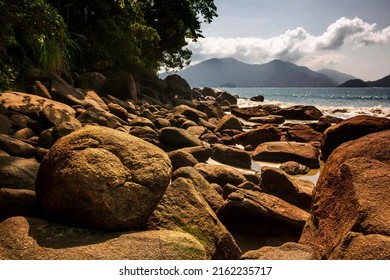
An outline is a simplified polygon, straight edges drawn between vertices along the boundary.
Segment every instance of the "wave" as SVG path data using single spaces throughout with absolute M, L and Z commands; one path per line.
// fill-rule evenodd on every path
M 385 117 L 390 118 L 390 107 L 384 107 L 380 105 L 370 107 L 368 106 L 337 106 L 321 105 L 311 104 L 319 109 L 325 115 L 329 115 L 345 119 L 360 115 L 367 115 L 381 117 Z M 308 105 L 306 104 L 299 104 L 290 102 L 272 101 L 257 102 L 244 98 L 239 98 L 237 105 L 242 108 L 246 107 L 250 107 L 262 105 L 276 105 L 282 108 L 290 107 L 296 105 Z

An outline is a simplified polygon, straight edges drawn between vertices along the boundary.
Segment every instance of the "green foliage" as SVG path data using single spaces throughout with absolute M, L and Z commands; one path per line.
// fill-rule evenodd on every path
M 156 71 L 163 66 L 167 68 L 181 68 L 188 64 L 192 53 L 186 48 L 189 40 L 195 40 L 202 37 L 201 30 L 202 22 L 210 23 L 217 14 L 213 0 L 75 0 L 0 0 L 0 89 L 9 88 L 17 82 L 22 82 L 29 72 L 37 68 L 48 71 L 61 71 L 71 66 L 76 70 L 84 71 L 110 68 L 118 70 L 128 70 L 135 66 L 145 67 Z
M 0 60 L 1 64 L 0 71 L 0 89 L 8 88 L 12 88 L 16 82 L 20 82 L 28 73 L 36 68 L 48 71 L 56 71 L 67 67 L 70 56 L 69 50 L 74 46 L 68 35 L 66 26 L 61 16 L 48 4 L 43 0 L 18 0 L 8 1 L 0 0 Z

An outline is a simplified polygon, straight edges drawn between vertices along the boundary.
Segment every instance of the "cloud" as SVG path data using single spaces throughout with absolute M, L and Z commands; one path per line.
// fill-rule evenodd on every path
M 365 22 L 359 18 L 350 19 L 343 17 L 330 25 L 322 35 L 314 36 L 301 27 L 291 30 L 287 30 L 284 34 L 266 39 L 253 37 L 224 38 L 220 37 L 208 37 L 189 44 L 189 48 L 194 52 L 193 63 L 199 62 L 209 58 L 218 57 L 232 57 L 248 63 L 262 63 L 267 62 L 273 59 L 280 59 L 316 68 L 321 67 L 325 67 L 330 64 L 338 63 L 345 57 L 340 52 L 346 44 L 358 47 L 376 44 L 386 44 L 390 43 L 390 26 L 376 32 L 376 24 L 370 24 Z

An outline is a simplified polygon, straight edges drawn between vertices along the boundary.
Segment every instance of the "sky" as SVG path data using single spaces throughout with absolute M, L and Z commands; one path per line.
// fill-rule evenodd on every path
M 390 0 L 254 0 L 214 0 L 218 10 L 218 17 L 214 19 L 212 23 L 202 25 L 202 33 L 205 38 L 190 43 L 189 47 L 193 52 L 192 65 L 210 58 L 232 57 L 244 62 L 254 64 L 266 63 L 274 59 L 279 59 L 308 67 L 313 70 L 327 68 L 346 73 L 367 81 L 379 79 L 390 74 Z

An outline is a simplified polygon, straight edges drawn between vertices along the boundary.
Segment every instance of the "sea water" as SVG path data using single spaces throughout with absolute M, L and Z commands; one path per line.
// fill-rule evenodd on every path
M 311 105 L 315 106 L 319 109 L 326 115 L 336 116 L 344 119 L 358 115 L 367 115 L 385 117 L 390 117 L 390 88 L 338 88 L 333 88 L 222 88 L 220 89 L 239 96 L 238 107 L 248 107 L 263 104 L 272 104 L 284 107 L 296 105 Z M 264 102 L 253 102 L 248 99 L 258 95 L 264 96 Z

